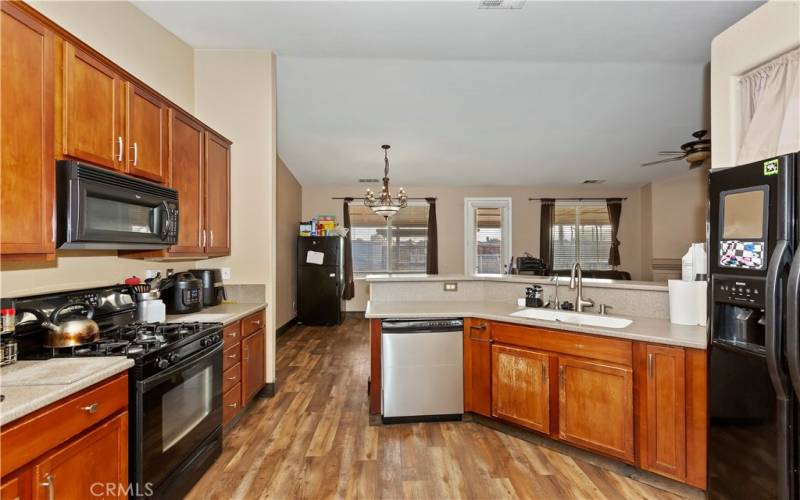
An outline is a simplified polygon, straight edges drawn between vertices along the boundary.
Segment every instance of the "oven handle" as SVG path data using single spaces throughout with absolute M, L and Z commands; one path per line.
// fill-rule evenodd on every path
M 183 370 L 189 365 L 199 363 L 222 353 L 223 344 L 221 341 L 218 345 L 209 351 L 200 353 L 192 357 L 186 359 L 182 361 L 168 370 L 158 374 L 138 383 L 140 385 L 142 394 L 146 392 L 166 379 Z

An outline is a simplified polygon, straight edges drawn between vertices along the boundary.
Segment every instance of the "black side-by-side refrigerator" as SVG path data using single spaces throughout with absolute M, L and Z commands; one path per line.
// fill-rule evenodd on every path
M 297 290 L 298 323 L 312 325 L 332 325 L 341 323 L 344 315 L 344 301 L 342 297 L 344 285 L 344 239 L 337 236 L 320 237 L 308 236 L 299 236 L 297 242 L 297 263 L 298 267 Z
M 709 242 L 710 301 L 708 407 L 709 414 L 708 495 L 711 499 L 798 499 L 798 472 L 800 443 L 798 402 L 800 394 L 800 335 L 798 319 L 800 297 L 800 235 L 798 231 L 798 187 L 797 166 L 798 154 L 789 154 L 727 169 L 713 170 L 710 175 Z

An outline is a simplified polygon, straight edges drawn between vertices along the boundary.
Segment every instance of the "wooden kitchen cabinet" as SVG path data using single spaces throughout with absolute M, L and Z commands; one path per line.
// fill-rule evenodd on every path
M 549 380 L 550 358 L 547 353 L 495 344 L 491 346 L 492 356 L 491 370 L 492 374 L 492 416 L 518 424 L 543 433 L 550 433 L 550 395 Z
M 492 378 L 491 365 L 492 352 L 491 347 L 491 337 L 490 322 L 466 317 L 464 325 L 464 408 L 466 412 L 472 412 L 488 417 L 492 414 L 491 387 Z
M 1 5 L 0 34 L 0 88 L 0 127 L 1 133 L 0 157 L 0 251 L 6 259 L 11 256 L 31 256 L 54 257 L 55 249 L 54 226 L 55 172 L 54 155 L 54 34 L 44 25 L 11 2 L 3 1 Z
M 168 182 L 168 109 L 165 103 L 153 94 L 130 82 L 126 82 L 126 142 L 127 172 L 135 176 L 159 183 Z
M 110 420 L 72 441 L 52 451 L 35 462 L 32 467 L 34 499 L 63 498 L 89 498 L 93 497 L 114 498 L 127 498 L 125 487 L 128 483 L 128 427 L 127 412 L 123 412 Z
M 179 111 L 170 110 L 170 135 L 171 187 L 179 192 L 179 231 L 177 244 L 169 248 L 168 254 L 187 254 L 202 255 L 205 251 L 203 239 L 203 233 L 205 229 L 204 198 L 204 127 L 191 117 Z
M 242 353 L 242 400 L 245 405 L 253 398 L 264 385 L 265 381 L 265 330 L 262 329 L 242 339 L 241 343 Z
M 26 467 L 14 474 L 3 478 L 0 484 L 0 500 L 17 500 L 32 498 L 32 489 L 31 468 Z
M 559 439 L 630 462 L 635 460 L 634 435 L 633 374 L 631 368 L 599 361 L 559 356 Z
M 206 237 L 205 248 L 206 254 L 216 256 L 230 254 L 230 142 L 212 132 L 206 131 L 205 136 L 205 205 Z
M 62 143 L 64 156 L 121 171 L 126 171 L 126 157 L 122 89 L 122 80 L 116 70 L 70 42 L 64 42 L 63 77 L 62 128 L 63 134 Z

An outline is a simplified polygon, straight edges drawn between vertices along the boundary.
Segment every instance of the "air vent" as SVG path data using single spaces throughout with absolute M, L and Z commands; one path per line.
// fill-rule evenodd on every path
M 379 183 L 380 181 L 379 179 L 375 178 L 361 178 L 357 181 L 360 183 Z
M 479 0 L 478 9 L 503 9 L 507 10 L 512 9 L 521 9 L 525 4 L 527 0 Z
M 607 182 L 603 179 L 587 179 L 582 182 L 582 184 L 601 184 L 605 182 Z

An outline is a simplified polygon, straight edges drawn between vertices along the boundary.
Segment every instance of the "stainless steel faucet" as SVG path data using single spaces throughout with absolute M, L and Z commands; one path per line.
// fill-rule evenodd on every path
M 561 309 L 561 307 L 559 299 L 559 282 L 558 278 L 559 278 L 557 274 L 555 274 L 551 279 L 551 281 L 553 281 L 555 285 L 555 303 L 552 305 L 555 310 Z
M 575 308 L 577 312 L 583 312 L 584 307 L 594 307 L 594 301 L 590 299 L 584 299 L 582 292 L 582 270 L 580 265 L 577 261 L 571 268 L 569 289 L 575 289 L 577 280 L 577 291 Z

